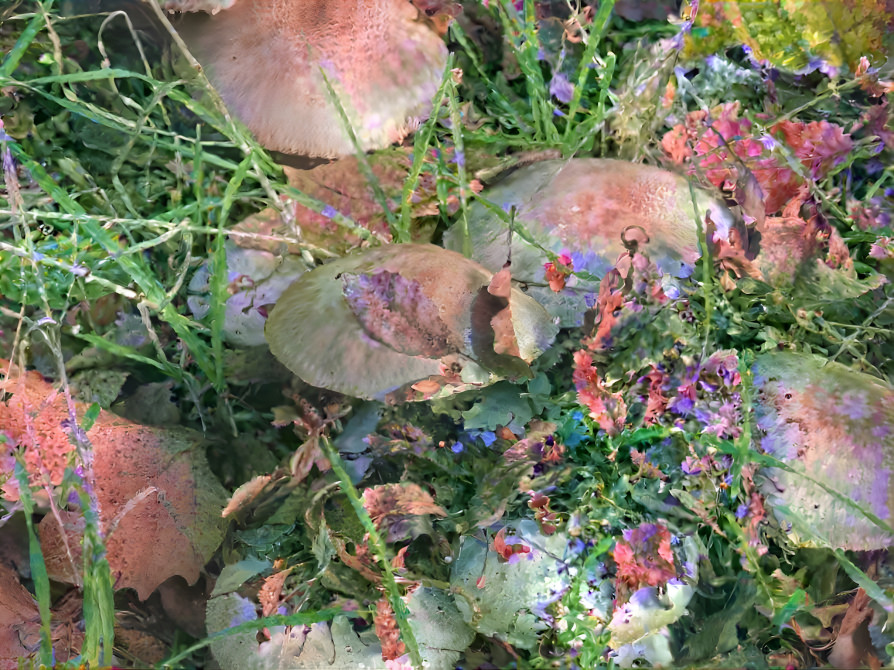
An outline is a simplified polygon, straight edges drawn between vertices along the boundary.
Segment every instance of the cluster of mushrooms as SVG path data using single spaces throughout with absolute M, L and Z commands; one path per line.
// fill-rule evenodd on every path
M 271 254 L 244 293 L 235 295 L 225 329 L 234 344 L 268 344 L 272 353 L 306 383 L 361 398 L 395 402 L 421 400 L 530 375 L 530 363 L 550 346 L 560 327 L 579 326 L 603 276 L 629 247 L 631 231 L 639 231 L 638 244 L 670 282 L 689 274 L 700 255 L 700 235 L 710 245 L 743 246 L 744 228 L 723 202 L 667 170 L 609 159 L 579 158 L 539 162 L 520 169 L 482 195 L 498 207 L 515 210 L 512 226 L 476 202 L 468 211 L 471 259 L 460 254 L 466 242 L 455 227 L 445 235 L 444 245 L 385 245 L 347 255 L 305 273 L 300 267 L 287 277 Z M 427 17 L 451 3 L 368 0 L 354 3 L 281 0 L 169 0 L 165 8 L 185 13 L 179 29 L 231 111 L 270 149 L 310 156 L 337 157 L 386 146 L 404 138 L 430 111 L 430 100 L 444 74 L 446 48 Z M 889 437 L 894 429 L 894 391 L 877 379 L 806 355 L 782 352 L 760 355 L 755 365 L 756 411 L 764 437 L 762 450 L 805 471 L 806 478 L 776 469 L 766 494 L 778 501 L 777 514 L 832 523 L 841 530 L 838 545 L 853 549 L 887 548 L 894 536 L 876 529 L 851 530 L 868 521 L 855 511 L 837 504 L 825 489 L 809 481 L 824 481 L 837 490 L 853 490 L 853 481 L 864 481 L 870 490 L 862 504 L 882 519 L 894 512 L 894 487 L 882 492 L 873 487 L 879 466 L 890 471 L 894 458 Z M 866 427 L 830 412 L 808 418 L 815 389 L 825 389 L 830 399 L 860 396 L 869 421 Z M 778 274 L 778 250 L 768 249 L 763 255 L 752 247 L 748 272 L 772 282 Z M 561 255 L 573 259 L 574 271 L 561 292 L 550 290 L 544 265 Z M 276 303 L 268 317 L 245 318 L 255 303 Z M 274 77 L 256 77 L 258 69 L 270 70 L 272 53 L 278 65 Z M 801 266 L 816 266 L 820 258 L 795 258 Z M 232 246 L 227 251 L 237 263 L 245 251 Z M 357 76 L 357 62 L 376 63 Z

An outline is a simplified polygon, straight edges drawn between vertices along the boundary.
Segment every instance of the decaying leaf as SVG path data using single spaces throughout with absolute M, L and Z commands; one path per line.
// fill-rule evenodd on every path
M 887 548 L 894 543 L 891 519 L 894 512 L 894 486 L 890 483 L 894 464 L 894 390 L 878 379 L 852 370 L 842 365 L 804 354 L 778 352 L 763 354 L 756 360 L 754 384 L 758 392 L 755 401 L 761 448 L 791 469 L 765 468 L 755 479 L 767 500 L 767 505 L 786 528 L 791 528 L 790 539 L 800 544 L 862 550 Z
M 258 475 L 239 486 L 230 498 L 221 514 L 223 517 L 227 517 L 234 513 L 251 504 L 261 493 L 265 489 L 272 479 L 272 475 Z
M 417 484 L 409 483 L 400 483 L 375 486 L 365 489 L 363 493 L 364 506 L 371 518 L 388 542 L 395 542 L 416 534 L 411 532 L 412 521 L 409 517 L 432 515 L 443 517 L 447 516 L 447 512 L 434 501 L 430 494 Z
M 695 206 L 688 182 L 679 175 L 654 167 L 606 159 L 574 159 L 567 161 L 545 161 L 523 167 L 483 194 L 492 204 L 505 209 L 516 207 L 516 213 L 511 245 L 512 274 L 515 279 L 528 285 L 528 293 L 542 304 L 566 326 L 581 325 L 584 313 L 598 290 L 598 279 L 611 269 L 626 250 L 625 242 L 632 234 L 638 237 L 640 251 L 644 251 L 663 273 L 687 277 L 700 254 L 696 222 L 709 213 L 717 231 L 708 231 L 708 238 L 728 239 L 733 217 L 723 204 L 695 188 Z M 478 203 L 469 209 L 469 227 L 474 259 L 493 272 L 499 271 L 510 254 L 508 224 Z M 547 275 L 549 264 L 561 255 L 569 260 L 575 271 L 585 274 L 569 276 L 558 293 L 548 285 L 556 279 Z M 445 247 L 460 251 L 463 240 L 458 226 L 445 233 Z
M 873 618 L 874 612 L 870 605 L 870 599 L 864 590 L 860 587 L 855 594 L 848 608 L 842 621 L 836 638 L 828 659 L 833 668 L 857 668 L 867 666 L 871 668 L 881 668 L 881 663 L 874 649 L 868 628 L 868 623 Z
M 488 271 L 458 254 L 430 245 L 403 244 L 374 248 L 333 261 L 310 272 L 292 285 L 283 295 L 272 312 L 265 332 L 273 354 L 308 383 L 362 398 L 395 401 L 418 400 L 442 388 L 447 393 L 496 381 L 498 374 L 511 374 L 541 354 L 550 344 L 557 330 L 542 307 L 517 289 L 511 290 L 508 300 L 517 356 L 496 352 L 492 310 L 483 321 L 476 320 L 476 302 L 493 279 Z M 509 350 L 508 335 L 502 332 L 499 345 Z M 427 381 L 436 382 L 430 389 L 418 383 Z
M 85 437 L 91 446 L 95 487 L 110 565 L 118 588 L 133 587 L 143 600 L 169 576 L 180 575 L 192 583 L 223 538 L 225 522 L 219 517 L 227 496 L 208 466 L 201 448 L 203 436 L 188 430 L 142 426 L 102 410 Z M 74 464 L 74 448 L 69 439 L 69 415 L 65 397 L 35 372 L 23 373 L 3 362 L 3 373 L 10 369 L 12 374 L 1 383 L 7 397 L 0 404 L 0 432 L 7 440 L 0 445 L 0 476 L 7 477 L 13 471 L 15 449 L 22 450 L 31 482 L 39 486 L 59 486 L 67 468 Z M 75 506 L 60 512 L 67 544 L 63 540 L 57 520 L 50 514 L 38 526 L 48 571 L 54 579 L 80 584 L 80 552 L 83 518 Z M 1 490 L 7 500 L 17 500 L 19 493 L 16 481 L 8 477 Z M 82 417 L 87 408 L 75 403 L 77 417 Z
M 40 640 L 40 619 L 37 604 L 32 595 L 22 586 L 14 572 L 0 564 L 0 670 L 16 670 L 20 667 L 17 659 L 28 657 L 38 649 Z

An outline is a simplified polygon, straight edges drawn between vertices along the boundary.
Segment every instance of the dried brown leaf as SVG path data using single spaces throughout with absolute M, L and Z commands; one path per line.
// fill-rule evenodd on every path
M 203 436 L 189 430 L 141 426 L 103 410 L 84 437 L 91 451 L 95 492 L 106 540 L 107 556 L 118 588 L 133 587 L 143 600 L 166 578 L 179 574 L 192 583 L 222 539 L 225 523 L 219 515 L 227 495 L 210 470 L 201 448 Z M 0 360 L 0 370 L 12 372 L 8 378 L 0 377 L 0 388 L 8 395 L 0 405 L 0 424 L 8 442 L 0 446 L 0 471 L 11 472 L 14 448 L 22 449 L 30 480 L 39 486 L 59 485 L 67 467 L 76 460 L 69 433 L 69 406 L 64 396 L 35 372 L 24 373 Z M 38 527 L 51 577 L 79 585 L 80 551 L 83 518 L 75 508 L 59 512 L 62 528 L 54 515 L 48 515 Z M 18 485 L 10 478 L 0 490 L 9 501 L 18 499 Z M 75 413 L 80 419 L 88 407 L 74 402 Z M 64 529 L 69 551 L 60 533 Z

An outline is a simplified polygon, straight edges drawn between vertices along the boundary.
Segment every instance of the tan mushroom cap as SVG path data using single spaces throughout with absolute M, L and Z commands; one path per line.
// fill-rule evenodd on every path
M 349 118 L 362 149 L 378 149 L 405 138 L 428 113 L 443 74 L 447 52 L 443 42 L 422 19 L 417 9 L 405 0 L 241 0 L 215 16 L 186 15 L 180 32 L 230 109 L 248 126 L 260 143 L 273 150 L 310 156 L 337 157 L 356 152 L 330 97 L 321 71 L 325 72 Z

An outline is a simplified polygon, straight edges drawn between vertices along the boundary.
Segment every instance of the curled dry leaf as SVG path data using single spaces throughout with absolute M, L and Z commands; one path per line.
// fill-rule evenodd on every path
M 441 517 L 447 516 L 447 512 L 433 500 L 430 494 L 417 484 L 409 483 L 377 485 L 363 491 L 363 503 L 372 520 L 388 542 L 395 542 L 417 535 L 410 517 L 416 516 L 433 515 Z
M 855 594 L 844 616 L 828 658 L 830 665 L 835 668 L 857 668 L 861 667 L 880 668 L 882 663 L 878 658 L 874 649 L 868 628 L 868 624 L 873 619 L 874 611 L 871 606 L 871 599 L 861 587 Z
M 529 371 L 528 364 L 547 348 L 558 330 L 541 306 L 515 288 L 498 308 L 508 307 L 518 356 L 496 352 L 496 346 L 510 348 L 504 332 L 497 343 L 492 320 L 499 310 L 491 309 L 487 288 L 493 277 L 484 268 L 456 253 L 429 245 L 404 244 L 380 247 L 338 259 L 303 276 L 286 291 L 270 315 L 265 333 L 273 355 L 308 383 L 358 397 L 396 402 L 421 399 L 437 392 L 447 393 L 496 381 L 497 375 L 512 376 Z
M 528 285 L 528 292 L 566 325 L 579 325 L 598 288 L 598 279 L 613 267 L 632 241 L 657 264 L 660 272 L 687 277 L 700 254 L 696 222 L 708 213 L 717 229 L 708 231 L 708 237 L 727 240 L 735 221 L 724 205 L 698 189 L 694 190 L 697 218 L 688 182 L 679 175 L 654 167 L 607 159 L 574 159 L 566 161 L 545 161 L 523 167 L 483 194 L 491 203 L 506 210 L 516 207 L 514 226 L 526 234 L 512 234 L 511 253 L 513 278 Z M 469 209 L 469 227 L 473 259 L 495 273 L 501 269 L 509 254 L 509 225 L 478 203 Z M 569 276 L 562 291 L 551 290 L 547 264 L 563 255 L 580 276 Z M 445 247 L 459 251 L 464 245 L 458 226 L 445 233 Z
M 273 0 L 241 0 L 232 7 L 213 16 L 186 15 L 179 29 L 229 108 L 247 125 L 262 145 L 274 150 L 311 156 L 336 157 L 355 153 L 355 146 L 344 129 L 338 108 L 332 103 L 326 83 L 327 78 L 363 150 L 381 148 L 404 138 L 429 111 L 446 63 L 447 50 L 441 38 L 419 19 L 419 11 L 405 0 L 367 0 L 358 3 L 339 0 L 280 2 Z
M 878 379 L 852 370 L 840 364 L 803 354 L 776 352 L 761 355 L 755 362 L 756 414 L 761 449 L 791 468 L 764 468 L 755 479 L 767 500 L 767 505 L 786 528 L 791 527 L 790 537 L 797 543 L 857 550 L 889 548 L 894 542 L 891 520 L 894 510 L 894 487 L 890 484 L 894 465 L 894 390 Z
M 406 646 L 400 638 L 400 631 L 393 610 L 387 597 L 383 596 L 376 603 L 374 618 L 374 628 L 377 636 L 382 646 L 382 655 L 385 660 L 395 660 L 406 652 Z
M 179 574 L 192 583 L 223 538 L 225 522 L 220 515 L 227 495 L 212 473 L 201 450 L 203 436 L 190 430 L 140 426 L 103 410 L 85 436 L 91 445 L 96 496 L 100 506 L 100 520 L 106 535 L 107 556 L 118 588 L 133 587 L 144 600 L 162 581 Z M 0 388 L 7 394 L 0 406 L 0 432 L 7 440 L 0 445 L 0 476 L 7 477 L 13 470 L 15 449 L 22 450 L 31 482 L 37 486 L 59 486 L 67 468 L 75 462 L 67 428 L 69 416 L 65 397 L 35 372 L 24 373 L 2 361 L 0 373 L 10 372 L 9 378 L 1 377 Z M 67 547 L 55 517 L 48 514 L 38 527 L 48 569 L 52 579 L 80 584 L 80 538 L 85 524 L 81 513 L 74 507 L 60 511 Z M 9 476 L 0 490 L 7 500 L 18 500 L 18 483 Z M 82 417 L 87 407 L 75 403 L 77 417 Z

